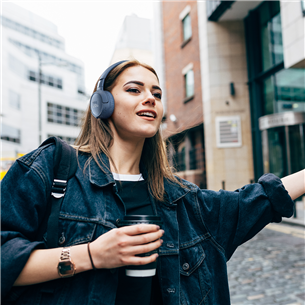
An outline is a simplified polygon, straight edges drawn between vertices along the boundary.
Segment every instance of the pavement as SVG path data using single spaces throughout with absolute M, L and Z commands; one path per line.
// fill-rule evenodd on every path
M 228 263 L 228 274 L 231 298 L 231 305 L 305 305 L 305 227 L 301 225 L 296 226 L 294 220 L 292 223 L 270 224 L 259 233 L 252 239 L 239 247 Z

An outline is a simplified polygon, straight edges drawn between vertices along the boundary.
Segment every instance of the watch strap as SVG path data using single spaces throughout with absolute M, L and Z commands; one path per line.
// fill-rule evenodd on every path
M 59 275 L 63 278 L 67 277 L 71 277 L 75 275 L 76 269 L 74 263 L 71 258 L 70 249 L 71 248 L 63 248 L 61 253 L 58 265 L 58 271 Z

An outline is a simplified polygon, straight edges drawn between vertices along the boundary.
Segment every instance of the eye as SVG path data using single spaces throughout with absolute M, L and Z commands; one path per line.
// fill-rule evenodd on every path
M 153 94 L 157 99 L 161 99 L 162 96 L 161 93 L 155 93 Z
M 127 92 L 137 93 L 141 92 L 136 88 L 130 88 L 126 90 L 128 91 Z

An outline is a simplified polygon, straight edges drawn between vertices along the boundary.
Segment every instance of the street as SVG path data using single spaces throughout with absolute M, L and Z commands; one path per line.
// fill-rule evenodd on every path
M 283 224 L 270 224 L 251 240 L 238 248 L 231 259 L 228 263 L 228 272 L 231 300 L 231 305 L 254 305 L 258 304 L 271 305 L 305 305 L 305 228 Z

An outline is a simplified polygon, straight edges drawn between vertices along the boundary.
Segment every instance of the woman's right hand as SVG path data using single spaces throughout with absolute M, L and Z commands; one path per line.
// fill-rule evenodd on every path
M 100 237 L 90 244 L 90 251 L 95 268 L 104 268 L 108 269 L 115 268 L 127 265 L 144 265 L 155 261 L 159 255 L 156 253 L 146 257 L 140 257 L 135 255 L 150 252 L 160 247 L 163 241 L 160 239 L 165 232 L 155 225 L 142 224 L 138 225 L 133 225 L 111 230 Z

